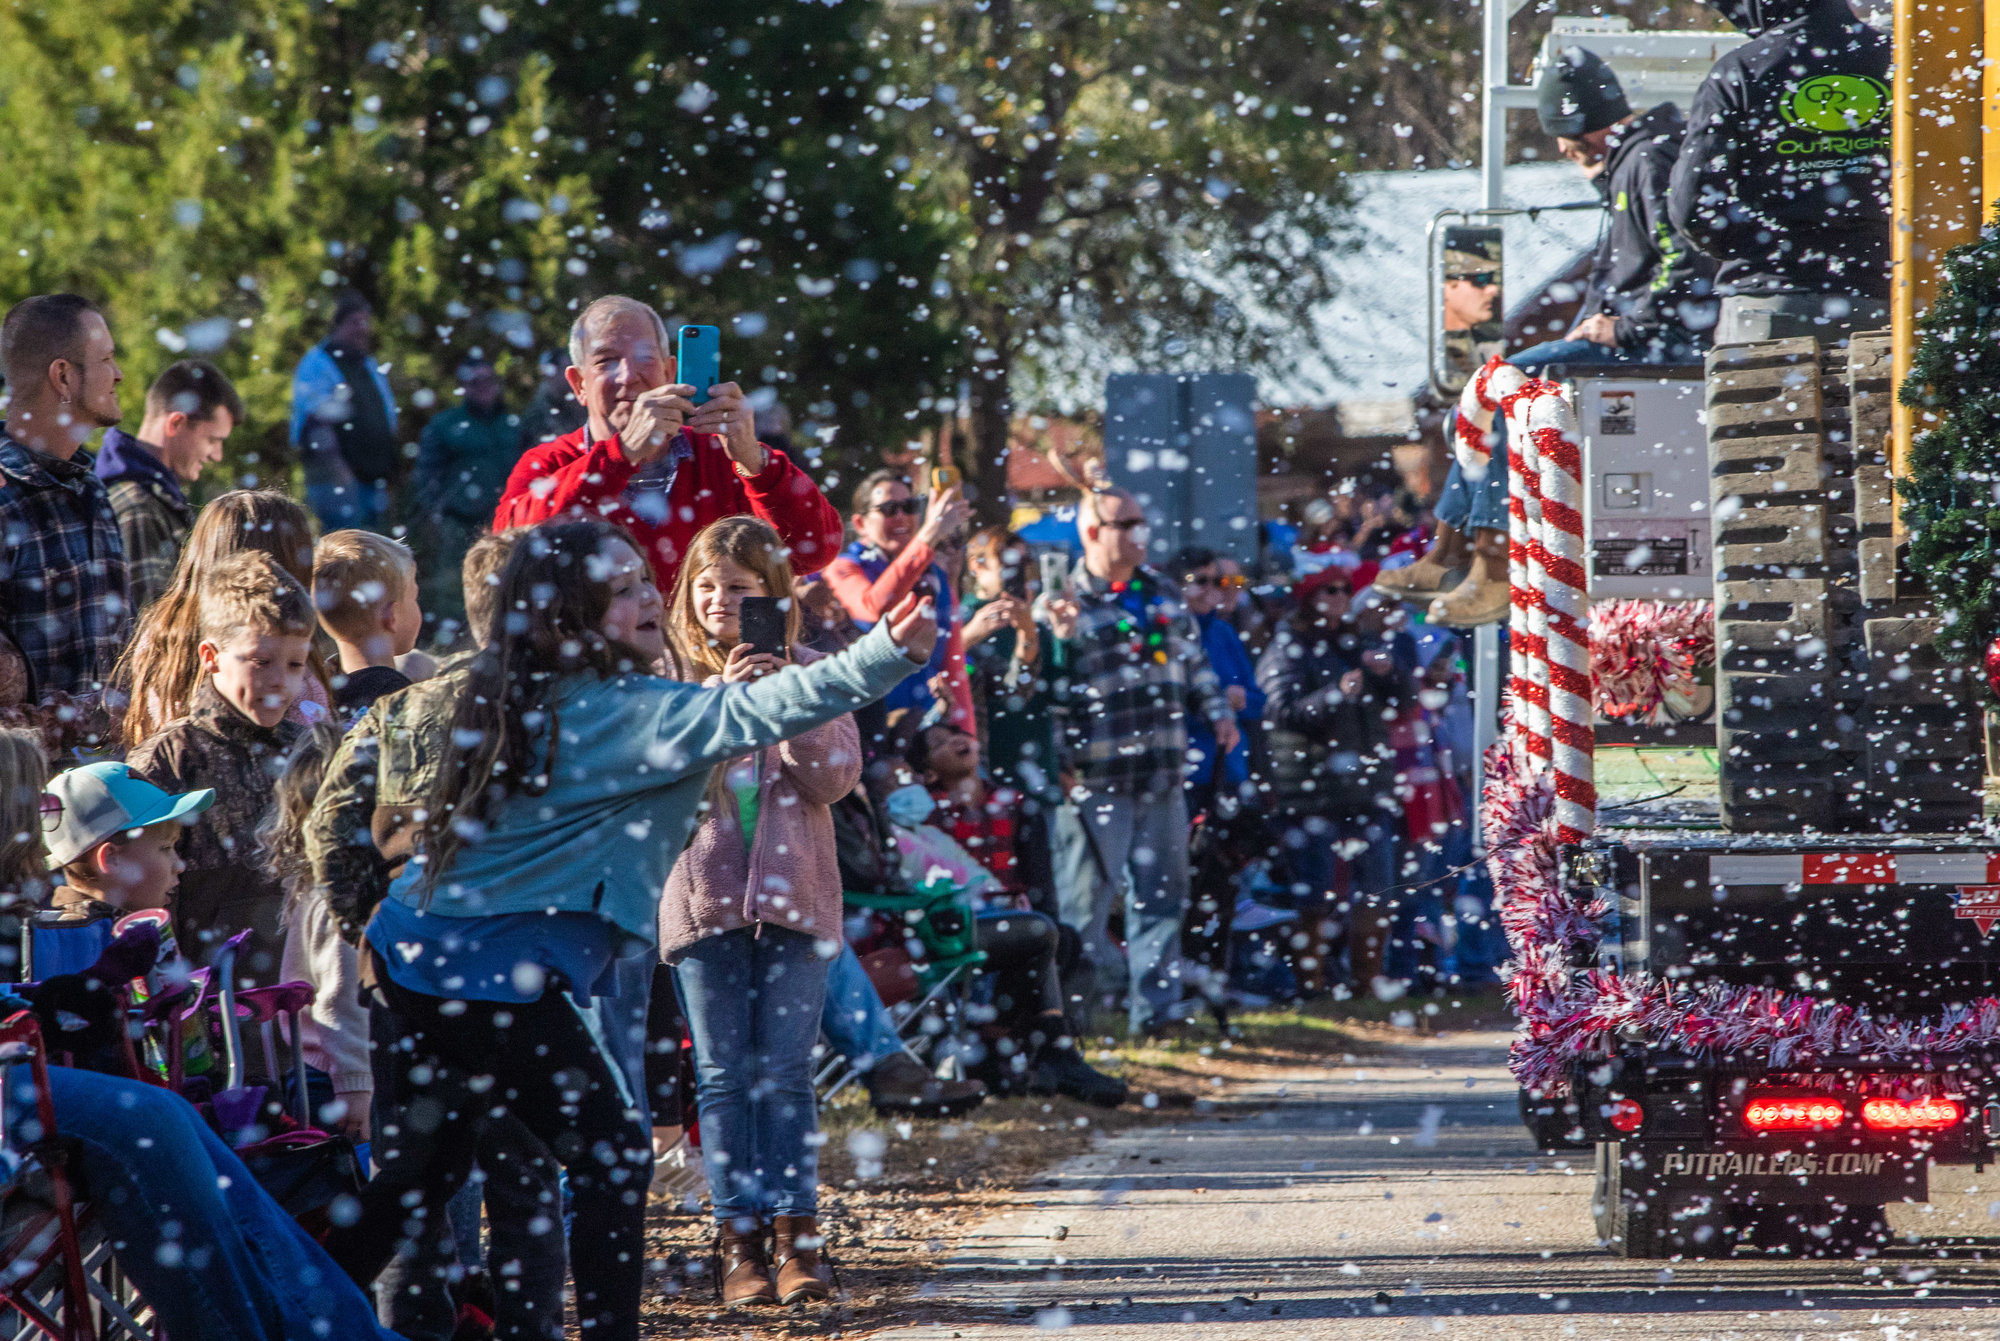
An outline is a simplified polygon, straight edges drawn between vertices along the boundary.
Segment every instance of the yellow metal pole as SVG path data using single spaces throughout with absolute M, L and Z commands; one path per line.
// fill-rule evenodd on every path
M 1989 223 L 1994 201 L 2000 201 L 2000 60 L 1982 61 L 1982 101 L 1981 200 Z M 1982 53 L 2000 53 L 2000 0 L 1985 5 Z
M 1986 16 L 1982 0 L 1898 0 L 1894 7 L 1894 76 L 1892 138 L 1892 370 L 1898 386 L 1908 371 L 1916 337 L 1915 320 L 1935 296 L 1940 258 L 1951 247 L 1976 238 L 1981 220 L 1981 190 L 1986 171 L 1982 150 L 1985 83 L 1979 68 Z M 1892 471 L 1904 475 L 1912 433 L 1921 426 L 1912 411 L 1899 404 L 1895 411 Z

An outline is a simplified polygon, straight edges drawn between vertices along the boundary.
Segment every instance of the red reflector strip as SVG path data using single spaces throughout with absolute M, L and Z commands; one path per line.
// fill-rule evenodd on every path
M 1843 1105 L 1835 1100 L 1811 1098 L 1753 1098 L 1743 1111 L 1743 1120 L 1748 1129 L 1760 1131 L 1801 1130 L 1834 1125 L 1844 1120 L 1846 1113 Z
M 1805 854 L 1802 859 L 1802 882 L 1806 884 L 1870 884 L 1895 883 L 1897 879 L 1897 858 L 1894 854 L 1835 853 Z
M 1877 1097 L 1865 1100 L 1861 1108 L 1864 1125 L 1876 1130 L 1907 1130 L 1944 1128 L 1957 1124 L 1964 1115 L 1964 1107 L 1953 1099 L 1929 1098 L 1910 1100 Z
M 1640 1104 L 1630 1099 L 1621 1099 L 1608 1106 L 1606 1115 L 1608 1123 L 1617 1131 L 1628 1134 L 1637 1130 L 1644 1123 L 1644 1111 Z

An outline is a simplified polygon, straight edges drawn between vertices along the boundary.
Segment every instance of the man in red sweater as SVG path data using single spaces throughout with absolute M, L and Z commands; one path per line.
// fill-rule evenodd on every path
M 662 592 L 671 594 L 683 554 L 699 531 L 720 518 L 748 513 L 769 522 L 789 547 L 791 566 L 800 574 L 819 571 L 838 553 L 842 538 L 841 517 L 806 474 L 756 438 L 752 411 L 736 383 L 715 385 L 699 407 L 690 398 L 696 389 L 677 383 L 664 322 L 653 308 L 633 298 L 610 296 L 590 303 L 571 328 L 568 382 L 588 414 L 587 426 L 527 451 L 513 469 L 494 515 L 493 530 L 532 525 L 569 513 L 602 517 L 627 528 L 644 547 Z

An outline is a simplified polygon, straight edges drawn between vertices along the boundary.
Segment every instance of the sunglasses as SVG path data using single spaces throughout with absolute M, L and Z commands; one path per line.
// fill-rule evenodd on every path
M 1488 287 L 1497 284 L 1499 280 L 1499 273 L 1492 271 L 1468 273 L 1449 276 L 1451 279 L 1471 284 L 1476 287 Z
M 45 792 L 40 797 L 39 808 L 42 826 L 45 833 L 51 833 L 60 827 L 64 809 L 63 803 L 58 796 Z
M 1129 532 L 1147 525 L 1145 518 L 1128 518 L 1113 520 L 1101 519 L 1097 522 L 1100 527 Z
M 924 504 L 921 500 L 913 498 L 904 500 L 894 500 L 872 506 L 867 511 L 884 516 L 893 516 L 897 515 L 912 516 L 919 515 L 924 509 Z

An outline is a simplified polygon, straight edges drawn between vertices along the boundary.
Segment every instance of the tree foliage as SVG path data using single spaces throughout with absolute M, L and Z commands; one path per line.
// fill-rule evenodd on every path
M 1928 425 L 1912 439 L 1909 478 L 1898 485 L 1907 500 L 1902 514 L 1910 536 L 1908 563 L 1926 584 L 1952 626 L 1937 644 L 1952 660 L 1975 660 L 2000 632 L 2000 418 L 2000 227 L 1988 226 L 1978 241 L 1955 248 L 1944 259 L 1938 296 L 1919 321 L 1920 338 L 1899 397 Z
M 859 460 L 945 379 L 953 339 L 922 306 L 943 243 L 934 226 L 909 217 L 847 82 L 874 12 L 865 1 L 640 4 L 633 0 L 367 0 L 102 0 L 84 7 L 51 1 L 0 10 L 0 124 L 11 150 L 0 188 L 0 232 L 18 244 L 0 259 L 0 299 L 68 287 L 104 300 L 138 385 L 183 350 L 210 354 L 241 382 L 258 433 L 235 446 L 254 473 L 281 451 L 290 369 L 322 331 L 334 289 L 352 284 L 377 303 L 386 359 L 407 406 L 448 394 L 451 368 L 474 346 L 497 355 L 519 389 L 532 378 L 533 351 L 561 345 L 576 307 L 603 292 L 631 292 L 682 318 L 723 326 L 725 369 L 831 428 Z

